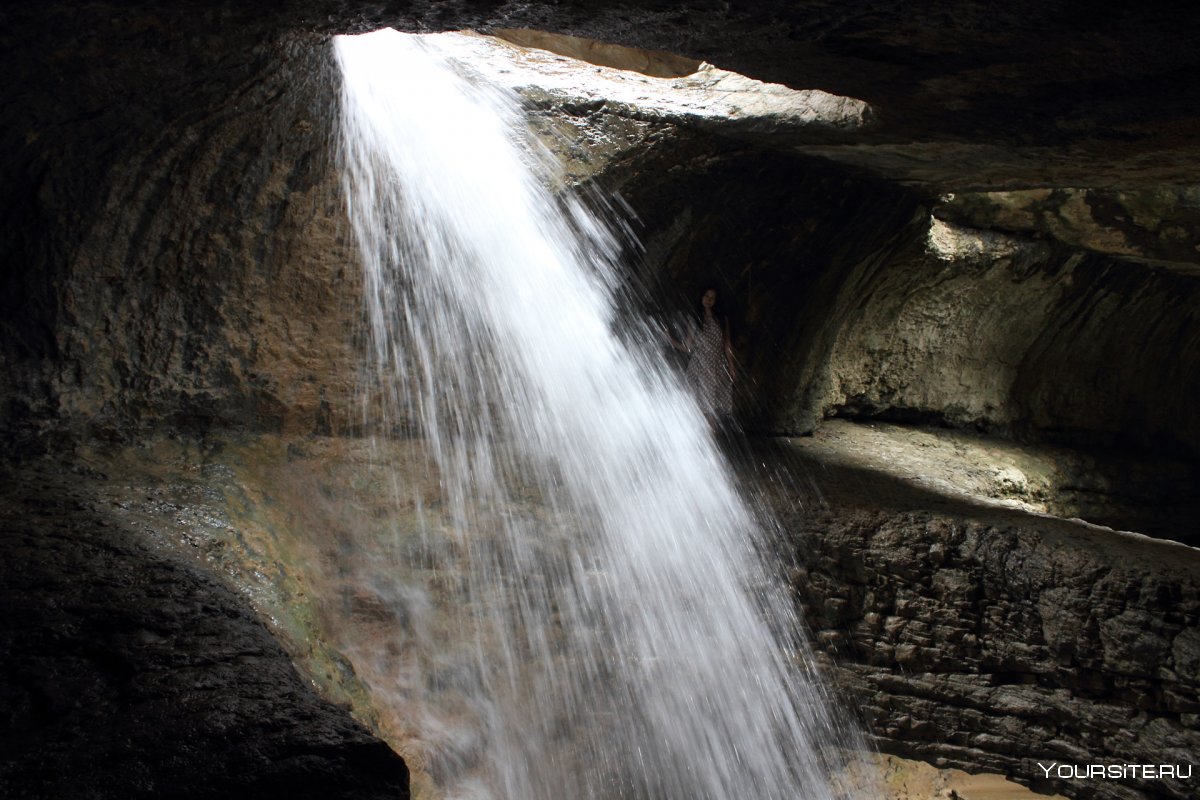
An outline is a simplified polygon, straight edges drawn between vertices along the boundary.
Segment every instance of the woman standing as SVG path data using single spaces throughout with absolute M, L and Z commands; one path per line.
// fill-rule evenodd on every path
M 728 319 L 720 312 L 717 289 L 709 287 L 702 296 L 700 318 L 690 326 L 683 344 L 671 338 L 671 343 L 678 349 L 691 354 L 686 373 L 688 384 L 712 427 L 732 414 L 732 388 L 736 367 L 731 344 Z

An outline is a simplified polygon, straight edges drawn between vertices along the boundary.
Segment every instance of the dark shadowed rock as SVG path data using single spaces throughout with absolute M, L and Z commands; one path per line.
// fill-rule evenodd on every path
M 319 697 L 243 600 L 205 572 L 136 529 L 122 525 L 76 486 L 87 481 L 44 464 L 17 474 L 6 469 L 0 507 L 0 659 L 6 682 L 0 713 L 0 794 L 7 798 L 335 798 L 393 799 L 408 797 L 408 771 L 403 761 L 342 709 Z

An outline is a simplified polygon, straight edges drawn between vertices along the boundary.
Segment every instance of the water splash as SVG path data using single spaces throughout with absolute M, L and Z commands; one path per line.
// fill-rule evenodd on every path
M 334 41 L 342 76 L 341 154 L 350 219 L 364 261 L 374 374 L 366 412 L 390 429 L 417 425 L 442 486 L 443 502 L 421 505 L 418 517 L 432 560 L 411 569 L 441 575 L 437 587 L 411 582 L 396 598 L 424 620 L 407 647 L 431 649 L 405 687 L 423 709 L 422 736 L 435 743 L 429 767 L 449 796 L 517 798 L 831 798 L 827 749 L 847 744 L 816 681 L 788 598 L 760 561 L 761 531 L 737 492 L 700 412 L 650 346 L 658 340 L 646 326 L 613 334 L 619 243 L 609 228 L 576 199 L 546 189 L 547 162 L 529 138 L 515 97 L 484 82 L 419 38 L 386 30 Z

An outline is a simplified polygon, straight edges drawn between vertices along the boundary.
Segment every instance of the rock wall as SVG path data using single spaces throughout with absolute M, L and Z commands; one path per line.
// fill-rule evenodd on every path
M 700 296 L 709 285 L 718 289 L 723 312 L 729 316 L 736 353 L 746 378 L 741 384 L 740 413 L 750 429 L 809 430 L 821 414 L 796 411 L 794 395 L 829 370 L 832 350 L 841 327 L 853 325 L 844 306 L 865 290 L 864 284 L 913 234 L 909 227 L 919 209 L 919 198 L 895 185 L 815 160 L 787 157 L 730 140 L 679 130 L 663 145 L 613 165 L 596 180 L 617 193 L 633 208 L 646 249 L 634 280 L 650 287 L 659 307 L 694 314 Z
M 1200 285 L 1193 279 L 1131 263 L 1052 247 L 1038 241 L 923 221 L 925 240 L 914 237 L 881 268 L 852 276 L 829 322 L 840 329 L 831 350 L 825 386 L 819 381 L 799 390 L 795 411 L 934 420 L 1042 440 L 1177 454 L 1193 458 L 1200 454 L 1200 422 L 1193 399 L 1200 388 L 1200 327 L 1188 308 L 1200 300 Z
M 1200 552 L 1184 546 L 1035 515 L 967 507 L 931 512 L 911 508 L 945 505 L 917 497 L 916 503 L 874 504 L 860 497 L 785 515 L 800 558 L 793 585 L 818 643 L 831 656 L 835 680 L 859 708 L 881 748 L 941 765 L 998 771 L 1040 790 L 1093 798 L 1192 797 L 1194 782 L 1165 780 L 1048 780 L 1037 764 L 1193 764 L 1200 739 Z M 846 474 L 823 475 L 818 480 L 862 484 Z
M 7 323 L 25 335 L 6 340 L 5 426 L 27 452 L 93 438 L 125 440 L 166 429 L 192 434 L 222 429 L 310 431 L 327 424 L 328 408 L 346 409 L 355 382 L 353 333 L 358 320 L 359 274 L 344 232 L 344 212 L 329 161 L 336 83 L 324 41 L 287 38 L 264 47 L 251 76 L 229 95 L 171 121 L 152 133 L 139 131 L 100 168 L 105 176 L 63 176 L 60 190 L 43 184 L 40 210 L 61 209 L 42 225 L 64 252 L 46 253 L 27 274 L 25 290 L 6 298 L 16 309 Z
M 1069 245 L 1104 254 L 1116 255 L 1192 276 L 1200 275 L 1200 191 L 1192 186 L 1165 185 L 1131 190 L 1111 189 L 1040 188 L 1020 191 L 951 193 L 940 198 L 934 212 L 936 217 L 968 227 L 984 228 L 1015 233 L 1034 233 L 1050 237 Z
M 606 155 L 579 168 L 621 191 L 641 217 L 648 244 L 641 279 L 683 305 L 711 281 L 726 291 L 748 376 L 747 419 L 768 431 L 808 431 L 829 413 L 934 420 L 1036 437 L 1200 454 L 1198 289 L 1183 277 L 1037 240 L 1038 226 L 1005 235 L 930 223 L 931 189 L 958 183 L 1024 186 L 1032 180 L 1180 180 L 1194 169 L 1194 70 L 1195 48 L 1157 48 L 1157 32 L 1186 41 L 1184 27 L 1158 16 L 1118 58 L 1106 43 L 1125 22 L 1104 16 L 1064 94 L 1055 66 L 1033 56 L 998 71 L 988 59 L 1025 40 L 1024 8 L 1006 8 L 999 29 L 986 2 L 954 18 L 964 25 L 894 25 L 914 13 L 903 3 L 851 21 L 837 4 L 814 4 L 811 20 L 789 6 L 781 18 L 713 12 L 681 21 L 678 7 L 641 15 L 617 3 L 594 15 L 580 8 L 521 5 L 491 16 L 462 4 L 291 6 L 276 17 L 227 5 L 161 4 L 161 9 L 54 3 L 3 12 L 0 41 L 13 57 L 4 77 L 0 175 L 3 182 L 0 431 L 14 458 L 101 440 L 141 440 L 155 433 L 220 436 L 228 432 L 342 433 L 356 425 L 345 413 L 354 389 L 358 285 L 327 160 L 333 87 L 323 33 L 393 22 L 437 28 L 486 21 L 533 24 L 687 52 L 774 79 L 866 97 L 880 108 L 885 129 L 810 152 L 878 170 L 876 177 L 819 160 L 781 155 L 790 142 L 722 138 L 621 119 Z M 1103 533 L 1104 548 L 1061 527 L 911 512 L 795 522 L 808 570 L 798 584 L 823 641 L 845 661 L 839 672 L 888 746 L 956 764 L 1038 775 L 1022 757 L 1032 740 L 1063 761 L 1102 753 L 1152 758 L 1197 752 L 1195 552 Z M 67 488 L 14 473 L 31 491 L 6 524 L 5 554 L 15 579 L 33 576 L 51 592 L 29 616 L 58 658 L 89 641 L 75 621 L 56 635 L 59 574 L 22 573 L 59 535 L 36 523 L 36 508 L 68 496 Z M 89 585 L 106 588 L 165 574 L 72 504 L 68 528 L 84 534 L 63 569 L 95 565 Z M 101 648 L 98 684 L 130 674 L 123 656 Z M 120 602 L 159 607 L 175 601 L 126 592 Z M 195 647 L 216 651 L 239 631 L 219 631 Z M 1038 6 L 1040 30 L 1076 29 L 1044 24 L 1062 9 Z M 149 648 L 149 666 L 170 662 L 171 650 Z M 1106 786 L 1114 798 L 1157 786 Z M 1063 125 L 1043 124 L 1062 107 L 1075 116 Z M 122 635 L 140 653 L 141 627 Z M 1171 137 L 1155 133 L 1165 120 L 1181 126 Z M 28 718 L 43 696 L 10 713 Z M 1039 48 L 1077 60 L 1075 47 Z M 30 764 L 57 764 L 53 747 Z M 1103 135 L 1131 119 L 1126 138 Z M 1134 227 L 1169 234 L 1154 219 Z M 1176 245 L 1148 253 L 1175 258 Z
M 352 393 L 356 284 L 327 161 L 333 81 L 326 33 L 390 23 L 403 27 L 535 23 L 579 33 L 608 30 L 615 39 L 708 55 L 713 30 L 742 31 L 728 43 L 729 66 L 759 65 L 762 77 L 787 80 L 784 54 L 811 65 L 812 53 L 772 38 L 779 52 L 748 47 L 757 18 L 697 17 L 692 47 L 665 33 L 670 12 L 635 14 L 615 6 L 589 16 L 576 9 L 506 8 L 488 17 L 454 3 L 436 11 L 416 4 L 385 13 L 343 3 L 324 16 L 302 3 L 270 19 L 218 6 L 197 17 L 182 4 L 151 11 L 51 5 L 41 12 L 6 11 L 15 66 L 5 84 L 14 112 L 0 129 L 5 185 L 3 336 L 3 431 L 11 449 L 29 452 L 97 437 L 126 438 L 168 428 L 199 432 L 217 427 L 294 432 L 328 425 Z M 1194 413 L 1199 346 L 1192 284 L 1155 270 L 1040 242 L 1038 233 L 1117 254 L 1183 259 L 1194 245 L 1187 190 L 1073 190 L 1049 196 L 1041 217 L 1015 220 L 960 205 L 942 210 L 957 221 L 1015 229 L 1013 235 L 957 233 L 987 240 L 1006 254 L 957 253 L 946 259 L 927 253 L 931 185 L 908 188 L 822 161 L 779 154 L 795 147 L 904 178 L 892 137 L 920 122 L 894 114 L 899 101 L 924 109 L 931 101 L 856 84 L 829 52 L 814 84 L 871 100 L 889 133 L 867 128 L 849 140 L 805 144 L 781 131 L 731 139 L 618 114 L 601 103 L 577 109 L 542 101 L 548 131 L 575 114 L 606 133 L 577 149 L 567 173 L 621 189 L 643 222 L 648 268 L 641 277 L 681 306 L 709 280 L 727 289 L 746 372 L 745 417 L 750 428 L 799 433 L 831 413 L 932 420 L 1071 442 L 1200 453 L 1200 423 Z M 969 94 L 976 126 L 996 128 L 979 91 L 993 76 L 927 81 L 930 91 Z M 879 37 L 897 10 L 887 8 L 859 29 Z M 1080 201 L 1100 215 L 1075 232 Z M 820 4 L 808 10 L 817 29 L 831 10 Z M 789 13 L 782 20 L 801 40 L 806 27 Z M 1148 23 L 1129 32 L 1136 40 L 1159 31 Z M 1006 15 L 1002 40 L 1024 24 Z M 1178 96 L 1155 113 L 1174 113 Z M 932 148 L 921 157 L 947 164 Z
M 956 225 L 930 216 L 931 201 L 912 191 L 820 162 L 755 151 L 733 141 L 678 133 L 671 149 L 650 150 L 612 166 L 597 179 L 619 190 L 637 213 L 647 248 L 639 280 L 655 287 L 664 304 L 685 310 L 708 284 L 719 288 L 732 321 L 736 351 L 745 371 L 741 415 L 748 428 L 788 433 L 810 431 L 826 416 L 878 417 L 972 427 L 1026 439 L 1171 454 L 1193 459 L 1200 454 L 1200 419 L 1194 399 L 1200 391 L 1200 283 L 1188 274 L 1078 249 L 1028 233 L 1008 233 Z

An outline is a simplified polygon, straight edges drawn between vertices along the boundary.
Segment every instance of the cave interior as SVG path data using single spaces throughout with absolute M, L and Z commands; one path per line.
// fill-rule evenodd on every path
M 1200 748 L 1200 259 L 1200 9 L 1153 3 L 1118 8 L 1062 2 L 684 3 L 475 2 L 77 3 L 57 1 L 3 9 L 3 312 L 3 621 L 0 651 L 8 678 L 0 788 L 7 797 L 407 796 L 410 766 L 327 626 L 287 615 L 295 574 L 263 586 L 256 562 L 298 572 L 285 548 L 247 533 L 267 496 L 304 500 L 281 476 L 312 475 L 372 430 L 355 414 L 361 290 L 332 158 L 337 85 L 329 39 L 388 26 L 409 32 L 467 31 L 539 74 L 608 73 L 674 90 L 725 75 L 729 92 L 764 93 L 763 84 L 804 93 L 799 111 L 752 103 L 711 115 L 640 99 L 598 97 L 592 85 L 518 86 L 533 132 L 561 161 L 563 190 L 610 198 L 630 236 L 623 312 L 670 321 L 713 285 L 729 311 L 740 373 L 733 461 L 770 461 L 794 476 L 773 501 L 799 558 L 795 594 L 837 686 L 881 750 L 944 767 L 1003 774 L 1038 791 L 1100 798 L 1194 797 L 1194 782 L 1135 778 L 1090 783 L 1038 775 L 1034 760 L 1188 763 Z M 200 523 L 186 511 L 206 508 L 226 522 Z

